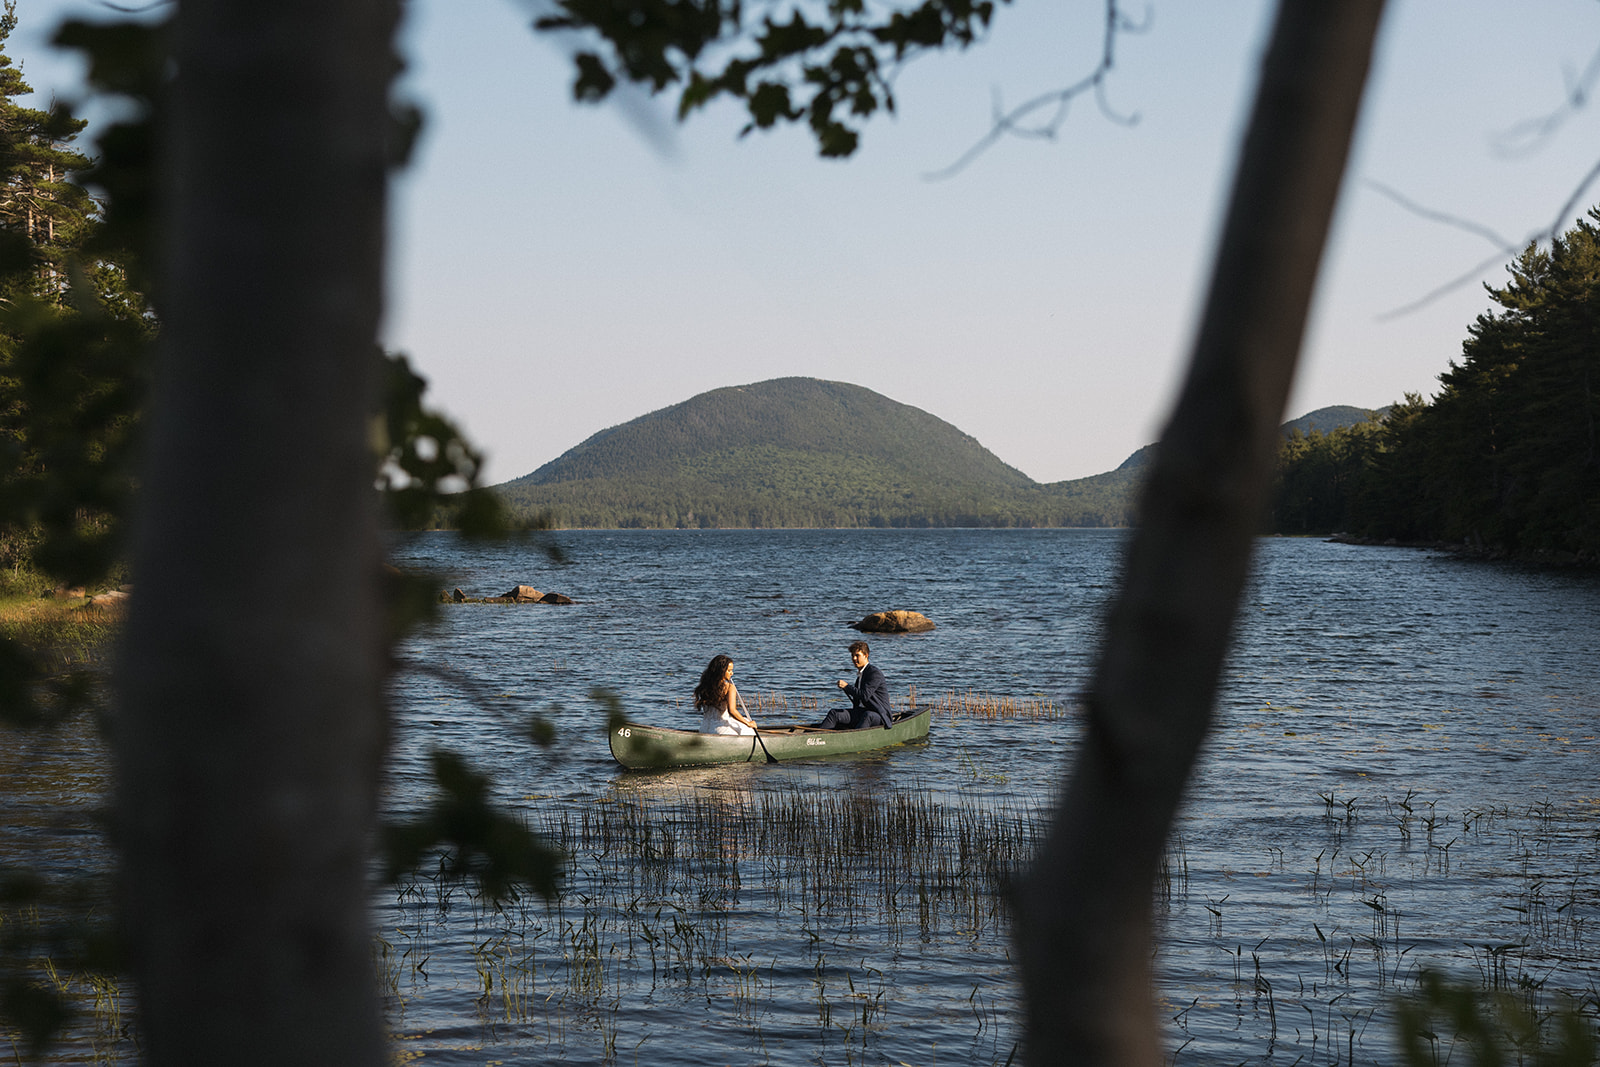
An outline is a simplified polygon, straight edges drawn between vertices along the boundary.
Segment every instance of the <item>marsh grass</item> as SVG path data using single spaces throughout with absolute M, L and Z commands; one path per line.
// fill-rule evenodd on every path
M 426 878 L 399 888 L 395 928 L 375 950 L 382 988 L 398 1016 L 439 977 L 404 967 L 403 943 L 433 924 L 435 941 L 470 914 L 469 954 L 478 1015 L 485 1025 L 518 1027 L 525 1038 L 556 1046 L 571 1040 L 594 1046 L 604 1063 L 644 1040 L 621 1005 L 703 1003 L 744 1033 L 751 1047 L 766 1047 L 767 1033 L 793 1035 L 801 1004 L 818 1039 L 839 1045 L 854 1063 L 870 1059 L 896 1013 L 916 1015 L 924 1006 L 908 1005 L 893 945 L 1003 944 L 1008 923 L 1005 898 L 1013 873 L 1035 846 L 1040 814 L 1030 808 L 941 802 L 920 791 L 823 795 L 800 789 L 757 792 L 685 789 L 682 793 L 550 807 L 530 814 L 529 826 L 560 846 L 569 860 L 563 893 L 549 906 L 523 898 L 497 906 Z M 1002 1062 L 1015 1041 L 1002 1032 L 1011 993 L 968 986 L 946 1008 L 974 1043 L 1000 1050 L 987 1061 Z
M 904 1056 L 903 1040 L 921 1025 L 938 1032 L 938 1057 L 999 1064 L 1016 1048 L 1021 1017 L 1008 955 L 1008 886 L 1039 842 L 1044 813 L 987 794 L 939 799 L 928 789 L 845 792 L 685 787 L 555 805 L 529 814 L 530 825 L 559 843 L 569 859 L 564 890 L 555 903 L 517 900 L 498 907 L 424 881 L 400 891 L 407 936 L 431 938 L 438 953 L 470 956 L 478 1018 L 513 1042 L 543 1044 L 567 1057 L 646 1062 L 650 1042 L 681 1040 L 661 1019 L 693 1012 L 751 1056 L 808 1033 L 827 1062 L 870 1062 Z M 1508 1064 L 1563 1063 L 1575 1029 L 1592 1036 L 1600 1020 L 1591 930 L 1600 902 L 1595 813 L 1546 807 L 1449 810 L 1440 801 L 1406 795 L 1321 797 L 1321 836 L 1267 848 L 1259 872 L 1268 896 L 1216 875 L 1216 858 L 1187 834 L 1176 835 L 1159 867 L 1155 896 L 1164 927 L 1162 954 L 1210 955 L 1169 1007 L 1171 1062 L 1396 1063 L 1406 1034 L 1422 1041 L 1434 1065 L 1470 1062 L 1469 1049 L 1493 1040 Z M 1483 1032 L 1462 1030 L 1426 998 L 1439 972 L 1480 999 Z M 390 1001 L 422 1004 L 444 975 L 392 964 L 383 974 Z M 913 960 L 940 958 L 964 976 L 931 981 Z M 1447 895 L 1469 900 L 1458 923 L 1427 912 Z M 469 916 L 473 940 L 448 947 L 447 925 Z M 1429 1039 L 1402 1029 L 1427 1011 Z M 741 1054 L 723 1043 L 712 1058 Z
M 819 713 L 821 704 L 820 698 L 812 695 L 798 695 L 792 699 L 784 694 L 776 691 L 756 692 L 747 699 L 747 706 L 752 713 L 766 716 L 783 715 L 813 716 Z
M 1168 966 L 1214 974 L 1224 981 L 1173 1002 L 1175 1062 L 1296 1060 L 1319 1063 L 1498 1064 L 1592 1063 L 1600 1026 L 1600 972 L 1589 930 L 1600 907 L 1600 829 L 1589 805 L 1482 806 L 1456 811 L 1408 790 L 1403 795 L 1320 796 L 1322 833 L 1287 846 L 1269 846 L 1260 870 L 1193 869 L 1193 890 L 1174 881 L 1166 903 Z M 1264 892 L 1240 883 L 1244 873 L 1267 881 Z M 1220 884 L 1247 896 L 1211 895 L 1207 888 Z M 1216 863 L 1188 847 L 1196 864 Z
M 1036 722 L 1066 719 L 1072 714 L 1066 705 L 1057 703 L 1042 695 L 1027 697 L 998 696 L 969 690 L 963 693 L 953 691 L 948 691 L 932 701 L 935 717 L 949 720 L 966 719 Z M 914 708 L 918 706 L 918 694 L 913 686 L 909 699 L 910 706 Z
M 112 606 L 98 605 L 88 598 L 63 599 L 14 596 L 0 600 L 0 639 L 15 642 L 36 659 L 41 670 L 48 674 L 105 666 L 124 615 L 121 603 Z
M 0 907 L 0 971 L 9 1010 L 20 1023 L 15 1029 L 0 1023 L 0 1041 L 10 1048 L 16 1064 L 35 1062 L 48 1049 L 52 1062 L 73 1062 L 109 1065 L 131 1061 L 136 1052 L 120 979 L 108 969 L 92 965 L 84 951 L 84 938 L 104 940 L 107 930 L 85 931 L 83 914 L 90 909 L 82 898 L 64 902 L 56 893 L 24 904 L 10 903 Z M 74 895 L 82 897 L 82 887 L 76 885 Z M 69 1059 L 57 1058 L 62 1051 L 70 1053 Z

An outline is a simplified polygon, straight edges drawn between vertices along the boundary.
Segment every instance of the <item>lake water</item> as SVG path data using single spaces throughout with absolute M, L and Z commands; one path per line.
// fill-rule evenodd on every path
M 689 724 L 688 693 L 712 653 L 730 653 L 744 694 L 782 693 L 794 718 L 809 718 L 847 672 L 848 621 L 888 607 L 921 610 L 939 625 L 928 635 L 873 638 L 873 655 L 899 700 L 969 691 L 1069 705 L 1087 683 L 1100 615 L 1116 579 L 1121 531 L 935 531 L 650 531 L 559 534 L 572 562 L 558 567 L 528 548 L 465 546 L 450 535 L 418 535 L 395 546 L 399 565 L 437 570 L 440 586 L 488 596 L 521 582 L 574 597 L 573 607 L 452 605 L 404 653 L 483 687 L 476 695 L 444 674 L 406 673 L 397 682 L 396 805 L 416 796 L 425 754 L 434 744 L 472 754 L 534 822 L 564 818 L 574 853 L 571 891 L 559 911 L 531 902 L 501 915 L 462 904 L 439 913 L 437 888 L 383 910 L 394 958 L 391 1004 L 406 1045 L 448 1062 L 549 1057 L 584 1063 L 1006 1063 L 1017 1041 L 1018 1013 L 1004 915 L 976 879 L 930 894 L 916 869 L 975 863 L 958 825 L 989 817 L 987 855 L 1026 845 L 1079 737 L 1074 715 L 1027 721 L 938 716 L 927 745 L 847 761 L 637 774 L 611 763 L 590 687 L 611 687 L 635 720 Z M 1212 740 L 1177 831 L 1159 963 L 1169 1041 L 1177 1062 L 1393 1062 L 1389 1001 L 1427 964 L 1481 984 L 1594 994 L 1591 931 L 1598 911 L 1596 737 L 1600 730 L 1600 583 L 1594 576 L 1484 565 L 1433 552 L 1276 539 L 1263 542 Z M 937 810 L 903 862 L 869 829 L 852 874 L 834 872 L 806 843 L 753 837 L 747 827 L 811 812 L 831 826 L 850 805 L 887 810 L 899 797 Z M 499 727 L 515 710 L 538 707 L 561 727 L 562 743 L 546 758 Z M 586 845 L 574 827 L 585 813 L 634 828 Z M 640 835 L 676 836 L 677 857 L 664 861 Z M 408 961 L 430 954 L 426 980 Z
M 555 904 L 528 898 L 497 907 L 427 871 L 399 889 L 377 888 L 375 960 L 401 1055 L 427 1063 L 1007 1064 L 1019 1038 L 1019 991 L 1011 972 L 1006 914 L 996 888 L 1027 852 L 1080 735 L 1072 705 L 1092 666 L 1099 617 L 1113 589 L 1124 532 L 1090 530 L 579 531 L 554 535 L 570 559 L 557 565 L 532 545 L 471 545 L 447 533 L 397 538 L 392 560 L 478 597 L 526 584 L 573 597 L 573 606 L 444 604 L 433 626 L 405 642 L 391 695 L 397 723 L 387 808 L 401 814 L 426 803 L 428 752 L 452 748 L 494 778 L 500 799 L 569 849 L 567 887 Z M 1391 1005 L 1426 965 L 1548 1011 L 1565 992 L 1600 1013 L 1594 937 L 1600 914 L 1600 576 L 1476 563 L 1422 550 L 1263 540 L 1211 740 L 1178 826 L 1158 907 L 1163 919 L 1157 964 L 1168 1045 L 1175 1063 L 1395 1063 Z M 593 689 L 607 687 L 636 721 L 691 726 L 690 691 L 711 654 L 730 653 L 742 693 L 787 706 L 757 714 L 774 722 L 817 718 L 848 673 L 849 621 L 889 607 L 923 611 L 939 626 L 925 635 L 868 638 L 898 702 L 972 693 L 1014 699 L 1026 714 L 992 719 L 960 706 L 937 712 L 927 744 L 832 761 L 627 773 L 611 762 Z M 557 725 L 559 742 L 546 752 L 521 739 L 521 723 L 535 710 Z

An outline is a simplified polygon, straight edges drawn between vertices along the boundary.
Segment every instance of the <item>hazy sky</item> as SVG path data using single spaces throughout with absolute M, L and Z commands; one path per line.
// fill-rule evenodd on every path
M 665 101 L 593 108 L 570 105 L 570 62 L 528 28 L 530 7 L 507 0 L 411 0 L 402 46 L 411 67 L 402 90 L 425 108 L 429 124 L 413 165 L 396 188 L 387 344 L 408 353 L 432 383 L 432 396 L 489 451 L 493 482 L 525 474 L 597 431 L 716 387 L 796 375 L 855 382 L 948 420 L 1038 481 L 1105 472 L 1157 435 L 1181 372 L 1271 8 L 1264 0 L 1150 0 L 1145 32 L 1121 36 L 1108 99 L 1138 124 L 1124 127 L 1081 100 L 1054 141 L 1003 140 L 952 179 L 926 180 L 985 134 L 995 97 L 1012 104 L 1073 82 L 1092 69 L 1100 44 L 1102 0 L 1017 0 L 999 11 L 990 39 L 964 54 L 917 59 L 897 79 L 898 116 L 873 120 L 853 160 L 821 161 L 804 129 L 736 137 L 742 118 L 724 107 L 677 126 Z M 1332 403 L 1379 407 L 1410 391 L 1431 394 L 1486 299 L 1477 280 L 1401 317 L 1382 319 L 1496 254 L 1487 239 L 1407 212 L 1371 184 L 1494 229 L 1515 246 L 1547 226 L 1600 156 L 1600 108 L 1579 108 L 1544 137 L 1519 136 L 1526 123 L 1556 111 L 1600 49 L 1600 4 L 1593 0 L 1392 0 L 1289 417 Z M 21 0 L 10 50 L 40 94 L 72 95 L 77 68 L 43 46 L 50 26 L 78 0 Z M 1499 261 L 1477 277 L 1498 284 L 1506 274 Z M 1600 198 L 1595 185 L 1562 225 Z

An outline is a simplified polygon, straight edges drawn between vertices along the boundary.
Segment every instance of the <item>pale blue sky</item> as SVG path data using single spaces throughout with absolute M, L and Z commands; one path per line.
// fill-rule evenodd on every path
M 489 451 L 492 481 L 524 475 L 596 431 L 716 387 L 797 374 L 853 382 L 945 418 L 1036 479 L 1047 481 L 1105 472 L 1156 435 L 1179 378 L 1271 6 L 1263 0 L 1151 0 L 1148 32 L 1122 37 L 1108 95 L 1116 108 L 1141 119 L 1126 129 L 1081 101 L 1054 142 L 1004 140 L 953 179 L 930 183 L 922 175 L 951 162 L 986 131 L 993 93 L 1012 103 L 1077 80 L 1094 65 L 1102 0 L 1018 0 L 1000 10 L 990 39 L 966 54 L 918 59 L 897 80 L 899 116 L 872 121 L 853 160 L 820 161 L 803 129 L 735 139 L 742 118 L 723 108 L 676 127 L 668 103 L 647 103 L 654 141 L 618 109 L 569 105 L 570 66 L 554 44 L 533 37 L 527 8 L 507 0 L 411 0 L 402 46 L 411 65 L 405 89 L 429 114 L 418 157 L 396 190 L 387 343 L 408 353 L 433 383 L 433 396 Z M 1583 108 L 1532 150 L 1508 155 L 1498 135 L 1556 108 L 1600 47 L 1600 4 L 1593 0 L 1393 0 L 1289 417 L 1328 404 L 1383 405 L 1410 391 L 1430 393 L 1486 300 L 1476 282 L 1400 319 L 1379 320 L 1494 254 L 1484 239 L 1413 216 L 1363 182 L 1379 181 L 1430 207 L 1482 222 L 1516 244 L 1545 226 L 1600 156 L 1600 113 Z M 21 0 L 11 50 L 38 91 L 71 94 L 76 69 L 42 47 L 44 31 L 78 0 Z M 1502 265 L 1480 276 L 1498 284 Z

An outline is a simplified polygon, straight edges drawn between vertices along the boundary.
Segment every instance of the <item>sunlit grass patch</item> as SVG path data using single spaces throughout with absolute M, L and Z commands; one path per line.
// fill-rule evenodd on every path
M 37 658 L 40 667 L 47 673 L 101 665 L 113 642 L 125 613 L 125 599 L 108 600 L 93 597 L 64 599 L 13 596 L 0 599 L 0 640 L 13 642 Z

